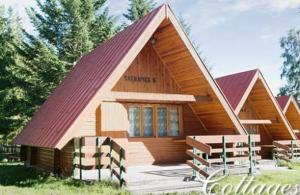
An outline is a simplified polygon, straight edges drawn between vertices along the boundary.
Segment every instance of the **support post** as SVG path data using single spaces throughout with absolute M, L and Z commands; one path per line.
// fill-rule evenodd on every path
M 97 158 L 98 172 L 98 179 L 100 182 L 101 178 L 101 146 L 99 144 L 99 137 L 96 138 L 97 152 Z
M 112 180 L 113 174 L 113 143 L 112 139 L 109 140 L 110 146 L 110 154 L 109 152 L 110 160 L 110 176 Z
M 80 180 L 82 180 L 82 137 L 80 137 L 79 142 L 79 168 L 80 176 Z
M 196 176 L 196 172 L 193 168 L 193 178 L 197 177 Z M 192 148 L 193 151 L 193 154 L 196 154 L 196 150 L 193 146 L 193 150 Z M 196 161 L 194 157 L 193 160 L 193 164 L 196 165 Z M 192 138 L 195 139 L 195 136 Z
M 294 144 L 292 143 L 294 143 L 292 139 L 291 141 L 291 159 L 295 158 L 294 157 Z
M 73 139 L 72 154 L 72 164 L 73 168 L 72 166 L 73 170 L 73 176 L 75 179 L 76 174 L 76 170 L 75 172 L 76 168 L 76 159 L 75 144 L 76 138 Z
M 206 152 L 205 154 L 205 159 L 208 163 L 209 157 L 209 156 Z M 206 166 L 205 170 L 208 174 L 208 166 Z
M 227 174 L 227 162 L 226 147 L 226 138 L 223 134 L 222 140 L 223 144 L 223 151 L 222 156 L 223 154 L 222 158 L 223 156 L 224 169 L 223 173 L 225 174 L 223 175 Z
M 251 174 L 252 176 L 253 172 L 253 161 L 252 154 L 253 156 L 252 145 L 251 134 L 249 134 L 248 137 L 249 153 L 248 151 L 250 165 L 249 170 L 249 174 Z
M 120 148 L 119 155 L 119 168 L 120 182 L 120 186 L 121 188 L 123 184 L 122 171 L 122 161 L 123 153 L 122 148 Z

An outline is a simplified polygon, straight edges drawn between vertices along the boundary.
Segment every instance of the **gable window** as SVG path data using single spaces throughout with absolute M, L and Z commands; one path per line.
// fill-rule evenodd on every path
M 169 105 L 147 104 L 127 104 L 129 120 L 129 136 L 132 137 L 175 137 L 181 135 L 180 121 L 181 115 L 181 106 L 175 105 Z

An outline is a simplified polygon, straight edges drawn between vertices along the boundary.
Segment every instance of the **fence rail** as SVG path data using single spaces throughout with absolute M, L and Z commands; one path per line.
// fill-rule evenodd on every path
M 193 149 L 189 149 L 185 152 L 193 159 L 187 161 L 187 164 L 192 167 L 194 177 L 198 171 L 203 177 L 209 177 L 208 169 L 214 164 L 219 164 L 223 165 L 224 169 L 224 174 L 226 174 L 228 170 L 228 165 L 238 161 L 249 161 L 249 172 L 251 175 L 254 171 L 255 165 L 257 160 L 261 159 L 261 155 L 258 155 L 261 149 L 261 147 L 254 145 L 258 142 L 260 142 L 260 135 L 227 135 L 223 136 L 187 136 L 186 141 L 187 145 Z
M 276 160 L 284 160 L 289 162 L 290 161 L 294 159 L 299 159 L 300 155 L 300 140 L 283 140 L 279 141 L 274 141 L 273 144 L 275 147 L 274 151 L 273 152 L 274 155 L 273 155 Z
M 16 161 L 20 161 L 20 155 L 21 147 L 17 145 L 0 145 L 0 154 L 2 157 L 0 158 L 6 158 L 9 162 Z
M 110 174 L 111 180 L 115 176 L 119 181 L 121 186 L 126 185 L 126 182 L 122 174 L 127 172 L 123 162 L 125 159 L 125 151 L 123 147 L 122 147 L 110 137 L 81 137 L 79 138 L 74 138 L 73 151 L 73 175 L 75 178 L 76 172 L 76 168 L 79 169 L 79 179 L 82 180 L 82 170 L 87 170 L 98 169 L 98 179 L 101 180 L 101 170 L 106 169 L 110 169 Z

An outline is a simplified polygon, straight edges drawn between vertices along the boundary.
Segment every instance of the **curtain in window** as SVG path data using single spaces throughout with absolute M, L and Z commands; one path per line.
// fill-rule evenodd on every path
M 172 107 L 171 109 L 170 107 L 169 119 L 170 117 L 170 124 L 171 136 L 178 136 L 179 134 L 179 118 L 178 109 L 176 107 Z
M 167 136 L 167 109 L 164 107 L 158 107 L 157 110 L 157 121 L 158 135 L 161 136 Z
M 140 136 L 140 108 L 138 107 L 130 107 L 129 110 L 129 114 L 130 130 L 129 135 L 133 137 Z
M 146 137 L 153 136 L 153 111 L 152 107 L 147 107 L 143 109 L 143 120 L 144 136 Z

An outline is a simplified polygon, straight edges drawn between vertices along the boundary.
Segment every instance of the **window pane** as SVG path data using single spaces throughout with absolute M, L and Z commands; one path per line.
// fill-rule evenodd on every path
M 129 114 L 130 130 L 129 135 L 133 137 L 140 136 L 140 108 L 138 107 L 130 107 L 129 110 Z
M 179 134 L 179 116 L 178 109 L 175 107 L 171 108 L 170 107 L 170 111 L 169 115 L 170 119 L 170 124 L 171 136 L 178 136 Z
M 157 110 L 157 121 L 158 135 L 161 136 L 167 136 L 167 109 L 163 107 L 158 107 Z
M 153 136 L 153 109 L 151 107 L 147 107 L 143 109 L 143 124 L 144 132 L 144 136 L 149 137 L 149 136 Z

